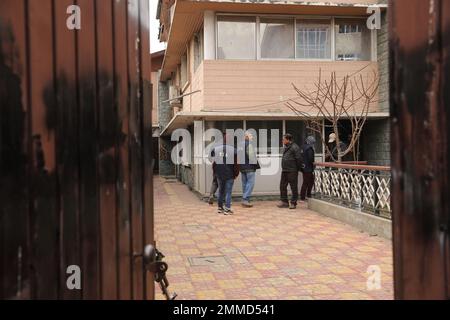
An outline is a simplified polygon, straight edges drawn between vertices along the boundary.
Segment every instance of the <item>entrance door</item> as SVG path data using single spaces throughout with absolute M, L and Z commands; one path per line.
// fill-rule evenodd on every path
M 71 0 L 1 0 L 0 5 L 0 284 L 0 299 L 154 299 L 154 276 L 145 270 L 142 255 L 145 244 L 153 244 L 153 220 L 152 169 L 150 57 L 148 0 L 78 0 L 75 7 Z

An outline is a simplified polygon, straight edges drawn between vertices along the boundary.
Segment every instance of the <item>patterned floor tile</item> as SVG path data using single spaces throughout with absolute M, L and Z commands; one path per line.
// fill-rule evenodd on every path
M 216 214 L 216 208 L 201 201 L 181 183 L 166 183 L 163 178 L 155 177 L 155 231 L 157 245 L 165 255 L 169 266 L 168 276 L 171 291 L 177 292 L 179 300 L 204 299 L 210 300 L 225 299 L 240 300 L 263 299 L 312 300 L 352 299 L 363 300 L 377 299 L 382 300 L 393 298 L 392 246 L 390 241 L 368 235 L 341 222 L 319 215 L 302 205 L 293 211 L 278 209 L 275 202 L 255 202 L 254 208 L 247 209 L 234 205 L 235 214 L 228 217 Z M 379 266 L 381 270 L 381 290 L 369 291 L 367 287 L 368 266 Z M 225 263 L 200 266 L 191 265 L 190 260 L 195 257 L 214 257 L 222 256 Z M 157 287 L 157 300 L 164 298 Z

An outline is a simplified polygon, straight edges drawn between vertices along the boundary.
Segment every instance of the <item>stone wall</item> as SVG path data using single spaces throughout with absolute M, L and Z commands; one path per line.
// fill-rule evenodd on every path
M 173 144 L 170 140 L 170 136 L 168 137 L 160 137 L 159 140 L 160 155 L 159 162 L 159 175 L 167 177 L 168 176 L 174 176 L 175 174 L 175 167 L 171 160 L 171 152 L 173 145 Z
M 173 111 L 168 102 L 164 102 L 162 101 L 167 101 L 169 98 L 169 83 L 160 81 L 159 84 L 158 93 L 159 97 L 158 102 L 159 103 L 158 108 L 159 124 L 162 131 L 168 124 L 172 118 L 173 116 Z
M 179 165 L 178 168 L 178 177 L 179 181 L 183 183 L 188 186 L 190 190 L 193 190 L 194 188 L 194 170 L 189 166 Z
M 360 144 L 360 148 L 362 156 L 362 160 L 369 162 L 369 165 L 373 165 L 390 166 L 390 124 L 389 119 L 385 119 L 381 120 L 371 120 L 367 122 L 364 128 L 363 133 L 361 137 Z
M 381 30 L 378 30 L 377 35 L 377 44 L 378 60 L 380 79 L 379 93 L 380 105 L 380 112 L 389 112 L 389 53 L 388 30 L 388 21 L 387 12 L 382 13 L 382 14 L 382 25 Z
M 369 162 L 372 165 L 377 165 L 390 166 L 390 126 L 389 119 L 384 119 L 382 120 L 374 120 L 368 121 L 362 135 L 360 147 L 362 154 L 362 159 Z M 390 109 L 389 98 L 389 61 L 388 16 L 387 12 L 382 12 L 382 28 L 377 33 L 378 56 L 379 72 L 380 76 L 379 97 L 380 111 L 389 113 Z M 379 3 L 387 3 L 387 0 L 384 0 Z
M 171 140 L 170 136 L 159 137 L 159 146 L 160 150 L 159 163 L 159 174 L 162 176 L 175 176 L 175 167 L 171 160 L 171 152 L 173 144 Z M 173 112 L 168 102 L 163 103 L 162 101 L 165 101 L 169 99 L 169 87 L 167 82 L 159 82 L 158 91 L 159 98 L 158 101 L 159 105 L 158 106 L 159 124 L 161 131 L 165 128 L 172 118 Z

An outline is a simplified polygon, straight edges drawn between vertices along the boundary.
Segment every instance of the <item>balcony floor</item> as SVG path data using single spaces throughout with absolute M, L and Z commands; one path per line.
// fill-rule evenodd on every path
M 393 281 L 392 246 L 390 241 L 369 235 L 342 223 L 319 215 L 303 206 L 295 210 L 276 209 L 276 202 L 256 202 L 253 209 L 245 209 L 235 202 L 233 217 L 216 214 L 216 207 L 202 202 L 181 183 L 169 183 L 159 177 L 155 177 L 155 228 L 157 245 L 164 254 L 169 265 L 168 277 L 171 291 L 177 292 L 179 300 L 190 299 L 229 299 L 234 300 L 257 299 L 365 299 L 393 299 Z M 381 289 L 369 291 L 367 286 L 369 266 L 379 266 L 381 270 Z M 164 299 L 157 288 L 157 299 Z

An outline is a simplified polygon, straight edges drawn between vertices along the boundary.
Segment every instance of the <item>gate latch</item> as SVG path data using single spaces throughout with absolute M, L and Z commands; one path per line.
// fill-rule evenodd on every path
M 177 293 L 170 294 L 168 290 L 169 284 L 166 274 L 168 269 L 168 264 L 162 260 L 166 257 L 153 245 L 148 245 L 144 248 L 144 252 L 143 256 L 145 267 L 148 271 L 152 272 L 155 276 L 155 280 L 159 285 L 161 289 L 163 294 L 167 300 L 175 300 L 177 296 Z

